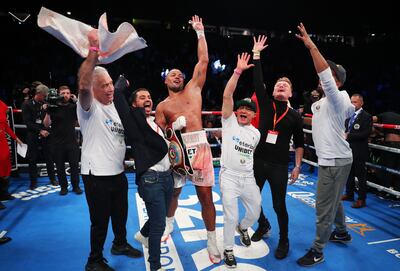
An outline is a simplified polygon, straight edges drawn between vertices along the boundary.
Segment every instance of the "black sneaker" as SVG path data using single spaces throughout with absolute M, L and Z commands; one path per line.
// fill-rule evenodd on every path
M 330 236 L 329 241 L 333 242 L 348 243 L 352 241 L 352 237 L 351 236 L 347 231 L 344 233 L 339 233 L 335 231 L 333 231 Z
M 235 268 L 237 267 L 237 263 L 235 257 L 233 253 L 233 250 L 224 250 L 224 261 L 225 265 L 229 268 Z
M 30 190 L 34 190 L 38 187 L 37 182 L 38 181 L 31 181 L 30 186 Z
M 111 253 L 114 255 L 123 255 L 127 256 L 131 258 L 137 258 L 142 256 L 142 252 L 134 248 L 129 244 L 127 242 L 127 244 L 120 246 L 113 245 L 111 249 Z
M 16 198 L 15 197 L 8 193 L 5 194 L 1 196 L 0 197 L 0 201 L 12 200 Z
M 249 247 L 251 244 L 251 240 L 248 234 L 248 230 L 246 229 L 241 229 L 240 224 L 236 227 L 237 232 L 240 234 L 240 240 L 241 242 L 244 246 Z
M 93 262 L 88 262 L 85 267 L 85 271 L 114 271 L 116 270 L 112 268 L 107 264 L 108 262 L 104 257 L 101 261 Z
M 289 250 L 289 243 L 288 239 L 284 240 L 280 239 L 279 242 L 278 246 L 275 252 L 275 258 L 279 259 L 283 259 L 287 257 Z
M 7 236 L 4 236 L 0 238 L 0 245 L 4 244 L 11 241 L 13 239 Z
M 263 237 L 269 237 L 271 230 L 271 226 L 269 225 L 267 226 L 259 226 L 252 236 L 251 239 L 251 241 L 256 242 L 260 241 L 262 238 Z
M 75 187 L 77 188 L 73 188 L 73 192 L 77 194 L 78 195 L 82 194 L 83 192 L 80 187 Z
M 61 188 L 60 193 L 59 191 L 59 195 L 63 196 L 68 194 L 68 189 L 66 188 Z
M 312 248 L 308 250 L 308 251 L 305 255 L 297 260 L 297 264 L 307 267 L 312 266 L 316 264 L 321 263 L 325 260 L 324 259 L 323 253 L 319 252 L 318 252 L 313 248 Z

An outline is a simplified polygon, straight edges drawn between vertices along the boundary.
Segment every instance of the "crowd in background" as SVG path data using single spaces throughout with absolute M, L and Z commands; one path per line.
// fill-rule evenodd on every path
M 5 46 L 16 53 L 5 54 L 2 63 L 3 67 L 0 77 L 0 98 L 15 108 L 20 108 L 25 99 L 33 97 L 34 81 L 39 80 L 48 86 L 56 88 L 61 85 L 69 85 L 73 94 L 77 92 L 77 68 L 83 60 L 72 50 L 37 27 L 36 22 L 32 21 L 18 25 L 11 21 L 3 21 L 5 26 L 2 31 L 13 36 Z M 333 58 L 346 67 L 348 78 L 344 86 L 350 95 L 358 92 L 364 96 L 364 109 L 373 115 L 388 111 L 398 111 L 400 94 L 400 67 L 398 47 L 400 43 L 399 37 L 380 35 L 374 38 L 357 36 L 352 43 L 333 40 L 317 41 L 320 49 L 329 58 Z M 196 61 L 196 44 L 188 30 L 176 25 L 166 28 L 162 25 L 153 26 L 135 25 L 139 35 L 147 41 L 148 48 L 130 54 L 107 66 L 113 79 L 123 73 L 132 84 L 132 89 L 145 86 L 152 91 L 155 106 L 167 96 L 162 75 L 167 69 L 178 68 L 185 73 L 190 73 Z M 295 38 L 293 34 L 283 33 L 268 37 L 269 47 L 262 61 L 265 82 L 270 88 L 278 77 L 286 75 L 292 79 L 293 87 L 293 97 L 289 100 L 294 109 L 309 107 L 309 95 L 316 87 L 318 79 L 313 72 L 312 64 L 308 56 L 303 53 L 304 48 Z M 210 61 L 206 83 L 203 89 L 203 110 L 221 110 L 223 89 L 235 65 L 233 56 L 245 48 L 251 52 L 251 36 L 236 35 L 224 36 L 219 33 L 207 33 Z M 235 100 L 250 96 L 254 91 L 250 72 L 242 76 L 235 93 Z M 205 127 L 220 127 L 219 116 L 207 116 L 204 120 Z M 374 130 L 370 142 L 383 142 L 382 131 Z M 219 144 L 218 135 L 209 132 L 209 139 L 212 144 Z M 379 162 L 380 151 L 372 150 L 371 159 Z M 218 156 L 219 151 L 213 149 L 214 156 Z M 191 74 L 186 74 L 186 78 L 190 78 Z M 16 116 L 17 123 L 20 116 Z M 172 42 L 170 37 L 174 37 Z
M 20 25 L 2 18 L 3 30 L 4 34 L 14 36 L 5 45 L 7 51 L 16 53 L 5 54 L 2 60 L 3 66 L 0 81 L 0 95 L 7 104 L 20 108 L 24 88 L 30 87 L 32 81 L 38 80 L 50 87 L 68 85 L 73 90 L 77 89 L 76 69 L 83 60 L 72 50 L 39 28 L 33 20 Z M 334 59 L 345 66 L 348 72 L 348 78 L 344 87 L 350 94 L 359 93 L 365 97 L 365 109 L 373 115 L 398 108 L 400 81 L 400 67 L 398 47 L 400 43 L 399 37 L 377 35 L 373 37 L 356 36 L 353 43 L 331 40 L 317 41 L 318 45 L 328 58 Z M 150 26 L 134 25 L 140 36 L 147 40 L 148 48 L 132 53 L 107 66 L 114 79 L 123 72 L 135 88 L 146 86 L 153 92 L 155 105 L 167 95 L 161 74 L 165 69 L 180 68 L 190 78 L 191 69 L 196 61 L 195 49 L 196 43 L 190 38 L 191 33 L 180 25 L 171 25 L 168 30 L 162 25 Z M 294 94 L 290 101 L 293 107 L 297 108 L 305 102 L 301 93 L 315 89 L 318 79 L 312 71 L 312 62 L 303 52 L 303 47 L 298 43 L 293 34 L 286 33 L 269 35 L 269 48 L 263 61 L 265 83 L 271 87 L 274 81 L 283 75 L 289 76 L 293 80 Z M 224 36 L 219 33 L 207 33 L 210 63 L 206 82 L 203 92 L 203 109 L 207 110 L 220 109 L 223 89 L 235 64 L 233 56 L 245 48 L 250 52 L 251 36 L 236 35 Z M 250 75 L 245 75 L 238 86 L 235 98 L 249 97 L 254 92 Z M 214 69 L 214 63 L 218 59 L 221 65 L 226 65 L 224 71 L 220 68 Z M 174 37 L 172 42 L 170 37 Z

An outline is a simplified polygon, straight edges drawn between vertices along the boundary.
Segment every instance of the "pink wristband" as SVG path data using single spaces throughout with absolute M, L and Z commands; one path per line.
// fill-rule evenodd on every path
M 241 75 L 242 73 L 243 72 L 239 69 L 237 67 L 234 71 L 234 73 L 238 74 L 236 75 Z
M 100 50 L 98 47 L 93 46 L 89 47 L 89 49 L 90 51 L 99 52 Z

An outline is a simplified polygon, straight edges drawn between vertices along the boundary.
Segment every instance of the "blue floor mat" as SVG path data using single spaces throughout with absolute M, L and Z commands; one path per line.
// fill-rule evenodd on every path
M 66 196 L 59 196 L 59 187 L 48 185 L 48 179 L 44 177 L 39 180 L 39 188 L 33 191 L 28 190 L 29 180 L 26 174 L 21 174 L 19 178 L 12 178 L 10 191 L 18 198 L 12 201 L 3 202 L 8 208 L 0 212 L 0 230 L 8 230 L 7 235 L 14 239 L 10 242 L 0 246 L 0 270 L 23 271 L 27 270 L 54 271 L 70 271 L 83 270 L 89 253 L 89 232 L 90 226 L 88 209 L 84 195 L 77 195 L 71 192 Z M 351 202 L 344 202 L 349 230 L 354 240 L 347 245 L 329 243 L 324 251 L 325 262 L 313 267 L 312 270 L 375 270 L 396 271 L 400 270 L 400 206 L 395 202 L 381 199 L 369 192 L 366 208 L 354 209 L 350 207 Z M 264 210 L 272 225 L 272 232 L 271 236 L 246 248 L 241 245 L 236 235 L 235 255 L 238 262 L 238 270 L 254 271 L 267 270 L 271 271 L 304 269 L 296 264 L 296 260 L 305 254 L 306 250 L 310 248 L 315 235 L 315 203 L 316 175 L 303 173 L 294 185 L 288 186 L 287 203 L 290 224 L 289 228 L 290 250 L 288 257 L 283 260 L 276 260 L 273 254 L 279 239 L 279 233 L 276 216 L 273 210 L 268 181 L 262 193 Z M 162 265 L 167 270 L 227 270 L 223 263 L 214 266 L 209 260 L 206 249 L 206 233 L 201 216 L 201 209 L 196 194 L 194 186 L 189 183 L 183 188 L 175 218 L 174 231 L 166 242 L 162 243 Z M 127 224 L 128 240 L 133 246 L 142 250 L 142 246 L 134 240 L 133 235 L 147 219 L 144 204 L 138 195 L 133 173 L 128 173 L 129 189 L 129 215 Z M 111 266 L 120 271 L 133 271 L 150 270 L 144 258 L 132 259 L 121 256 L 112 256 L 110 250 L 113 236 L 110 226 L 103 254 Z M 219 167 L 215 171 L 217 183 L 213 189 L 213 196 L 217 212 L 217 236 L 219 248 L 222 252 L 222 236 L 223 218 L 222 205 L 219 192 L 218 175 Z M 244 208 L 240 204 L 240 213 L 243 217 Z M 250 234 L 257 228 L 254 224 L 253 229 L 249 229 Z

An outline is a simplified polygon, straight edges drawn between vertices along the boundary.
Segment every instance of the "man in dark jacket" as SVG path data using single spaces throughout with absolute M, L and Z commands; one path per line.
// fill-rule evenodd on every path
M 123 92 L 127 90 L 128 82 L 122 75 L 115 85 L 115 92 L 114 103 L 124 128 L 127 139 L 127 143 L 131 145 L 135 162 L 136 172 L 136 183 L 138 186 L 138 193 L 144 201 L 147 211 L 148 219 L 143 226 L 140 231 L 135 234 L 135 239 L 140 242 L 149 249 L 149 256 L 150 270 L 161 270 L 161 263 L 160 259 L 161 251 L 160 247 L 161 238 L 165 228 L 165 219 L 171 200 L 173 192 L 173 181 L 170 162 L 167 154 L 168 146 L 163 134 L 163 130 L 154 122 L 154 118 L 151 114 L 153 104 L 150 93 L 146 88 L 140 88 L 133 92 L 131 96 L 132 106 L 129 106 L 127 101 Z
M 346 188 L 346 194 L 342 196 L 342 200 L 354 201 L 355 181 L 356 176 L 358 180 L 358 200 L 351 206 L 354 208 L 361 208 L 366 206 L 366 193 L 367 189 L 366 178 L 366 162 L 369 156 L 368 142 L 368 138 L 372 130 L 372 116 L 362 108 L 363 104 L 363 97 L 359 94 L 354 94 L 351 98 L 351 102 L 355 107 L 355 112 L 351 118 L 346 119 L 345 123 L 347 140 L 350 144 L 353 155 L 353 162 L 350 174 L 347 181 Z

